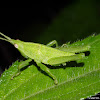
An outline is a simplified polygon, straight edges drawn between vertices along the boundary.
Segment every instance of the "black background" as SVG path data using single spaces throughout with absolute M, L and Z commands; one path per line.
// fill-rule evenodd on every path
M 56 39 L 60 45 L 66 42 L 70 41 L 72 42 L 78 39 L 82 39 L 94 33 L 95 33 L 99 34 L 100 30 L 99 28 L 100 24 L 100 1 L 98 0 L 64 0 L 66 1 L 61 1 L 58 3 L 51 2 L 39 4 L 32 4 L 34 5 L 30 7 L 32 8 L 0 8 L 0 32 L 1 32 L 10 37 L 14 39 L 19 39 L 25 41 L 29 41 L 41 43 L 45 44 L 49 42 L 54 39 Z M 0 73 L 1 73 L 6 69 L 4 68 L 9 68 L 9 67 L 12 63 L 18 59 L 22 58 L 19 52 L 11 44 L 4 41 L 0 40 Z M 88 11 L 86 11 L 85 7 L 89 7 Z M 64 14 L 62 14 L 66 11 L 66 16 L 64 17 Z M 64 18 L 66 19 L 63 20 L 62 22 L 61 19 Z M 56 24 L 54 27 L 53 23 L 57 23 Z M 81 2 L 79 1 L 83 1 L 83 3 Z M 71 19 L 71 20 L 68 19 L 72 18 Z M 59 18 L 60 20 L 60 21 L 58 20 Z M 58 21 L 58 22 L 56 21 L 57 19 Z M 86 23 L 84 22 L 85 20 L 86 22 Z M 61 23 L 62 25 L 59 24 Z M 78 12 L 77 10 L 78 8 Z

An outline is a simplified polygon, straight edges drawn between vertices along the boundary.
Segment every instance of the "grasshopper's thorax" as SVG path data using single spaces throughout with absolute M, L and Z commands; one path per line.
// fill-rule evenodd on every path
M 25 57 L 25 58 L 29 57 L 25 54 L 24 53 L 24 43 L 26 43 L 22 41 L 17 39 L 17 40 L 12 39 L 12 41 L 10 43 L 14 45 L 14 47 L 18 49 L 20 51 L 21 55 Z

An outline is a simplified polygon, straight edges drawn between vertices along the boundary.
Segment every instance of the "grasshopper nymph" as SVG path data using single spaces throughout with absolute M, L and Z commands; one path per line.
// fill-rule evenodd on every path
M 37 66 L 38 66 L 44 71 L 51 77 L 53 78 L 55 84 L 58 84 L 57 78 L 50 72 L 49 68 L 44 65 L 45 64 L 50 65 L 54 66 L 52 65 L 57 65 L 64 64 L 64 63 L 69 61 L 73 61 L 84 58 L 85 56 L 85 54 L 84 53 L 74 54 L 77 52 L 70 52 L 70 50 L 68 51 L 57 49 L 58 45 L 56 41 L 54 40 L 49 43 L 46 45 L 41 44 L 37 43 L 29 42 L 25 42 L 20 40 L 16 40 L 12 39 L 9 37 L 0 32 L 0 36 L 1 35 L 5 38 L 0 37 L 1 40 L 4 40 L 11 43 L 13 46 L 14 44 L 15 49 L 16 47 L 22 55 L 23 56 L 28 59 L 32 59 L 28 61 L 34 60 L 36 62 Z M 56 48 L 52 48 L 51 46 L 55 45 L 53 44 L 56 44 Z M 86 47 L 85 51 L 88 50 L 88 47 Z

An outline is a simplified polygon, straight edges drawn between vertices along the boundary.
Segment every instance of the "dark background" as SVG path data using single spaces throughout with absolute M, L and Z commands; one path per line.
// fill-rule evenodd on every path
M 63 0 L 58 3 L 51 2 L 39 4 L 32 4 L 34 5 L 30 7 L 32 8 L 0 8 L 0 32 L 1 32 L 10 37 L 14 39 L 19 39 L 24 41 L 28 41 L 46 44 L 52 40 L 54 40 L 54 39 L 58 41 L 59 45 L 63 44 L 63 43 L 71 41 L 72 42 L 76 41 L 80 39 L 83 39 L 88 36 L 93 34 L 94 33 L 99 34 L 100 32 L 100 0 L 67 0 L 63 1 Z M 5 68 L 9 68 L 10 65 L 15 61 L 21 58 L 22 58 L 19 52 L 11 44 L 4 41 L 0 40 L 0 70 L 1 74 L 5 69 Z

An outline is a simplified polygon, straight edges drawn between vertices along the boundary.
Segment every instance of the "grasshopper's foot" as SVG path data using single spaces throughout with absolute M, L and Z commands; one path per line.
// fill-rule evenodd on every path
M 54 80 L 55 85 L 59 84 L 58 83 L 57 79 L 54 79 Z
M 52 74 L 51 74 L 54 81 L 54 84 L 57 85 L 58 84 L 58 80 L 57 80 L 56 76 L 55 76 Z
M 12 81 L 13 79 L 13 78 L 18 76 L 22 73 L 20 72 L 18 72 L 18 73 L 12 76 L 11 79 Z

